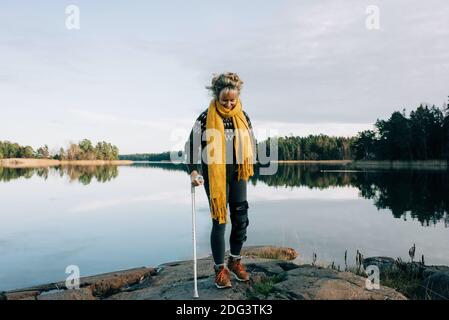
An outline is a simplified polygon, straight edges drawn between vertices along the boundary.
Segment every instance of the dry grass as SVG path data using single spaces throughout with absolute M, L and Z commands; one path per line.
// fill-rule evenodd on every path
M 289 260 L 293 260 L 299 255 L 293 248 L 268 246 L 262 246 L 264 247 L 243 248 L 241 254 L 245 256 L 252 256 L 269 259 Z

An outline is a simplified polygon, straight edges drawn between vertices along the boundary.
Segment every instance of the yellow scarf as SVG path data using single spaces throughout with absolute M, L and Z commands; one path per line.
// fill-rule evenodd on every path
M 239 98 L 236 105 L 233 109 L 226 108 L 213 98 L 209 106 L 206 121 L 207 160 L 208 170 L 211 214 L 213 219 L 218 220 L 220 224 L 227 223 L 226 179 L 226 144 L 224 131 L 223 118 L 232 118 L 235 136 L 234 147 L 238 169 L 238 180 L 246 180 L 255 173 L 253 171 L 254 142 L 252 139 L 246 118 L 242 110 L 243 109 Z

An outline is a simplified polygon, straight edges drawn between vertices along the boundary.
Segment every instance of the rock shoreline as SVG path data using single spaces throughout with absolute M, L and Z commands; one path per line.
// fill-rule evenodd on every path
M 420 262 L 406 262 L 388 257 L 371 257 L 363 260 L 363 265 L 365 269 L 368 265 L 374 265 L 378 267 L 381 274 L 383 274 L 387 276 L 392 275 L 399 278 L 402 276 L 412 284 L 409 285 L 414 293 L 422 299 L 437 300 L 449 300 L 449 266 L 427 266 Z
M 247 282 L 240 282 L 232 278 L 233 288 L 217 290 L 214 283 L 213 261 L 211 256 L 197 260 L 199 299 L 204 300 L 355 300 L 406 300 L 405 296 L 393 289 L 383 286 L 376 290 L 368 290 L 365 283 L 366 279 L 349 272 L 340 272 L 332 269 L 309 265 L 300 265 L 293 262 L 298 255 L 295 250 L 288 248 L 268 246 L 253 246 L 242 249 L 242 261 L 251 275 L 251 280 Z M 0 300 L 167 300 L 188 300 L 193 299 L 193 264 L 192 260 L 168 262 L 155 268 L 145 267 L 93 276 L 80 278 L 80 290 L 67 290 L 64 282 L 55 283 L 23 289 L 5 292 L 0 295 Z

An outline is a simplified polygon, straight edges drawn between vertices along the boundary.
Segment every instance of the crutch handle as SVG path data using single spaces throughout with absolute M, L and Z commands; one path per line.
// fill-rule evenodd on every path
M 204 183 L 204 179 L 202 175 L 196 175 L 195 177 L 191 179 L 192 186 L 194 187 L 197 186 L 193 183 L 195 182 L 199 185 L 203 184 Z

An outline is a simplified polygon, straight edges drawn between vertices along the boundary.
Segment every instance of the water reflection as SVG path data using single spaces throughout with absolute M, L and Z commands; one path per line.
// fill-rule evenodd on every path
M 408 216 L 419 221 L 424 226 L 434 225 L 439 222 L 443 222 L 445 227 L 449 227 L 449 175 L 447 170 L 413 170 L 409 169 L 393 170 L 352 170 L 348 165 L 302 164 L 287 164 L 279 166 L 276 174 L 267 176 L 258 174 L 260 170 L 256 168 L 254 176 L 250 179 L 250 183 L 255 186 L 260 182 L 271 187 L 307 187 L 311 189 L 325 189 L 331 187 L 355 187 L 359 189 L 361 197 L 372 200 L 377 209 L 389 209 L 394 217 L 406 220 Z M 84 185 L 89 185 L 94 178 L 97 182 L 105 183 L 114 179 L 120 174 L 117 166 L 61 166 L 50 168 L 27 168 L 17 169 L 0 167 L 0 181 L 7 182 L 22 177 L 29 179 L 35 175 L 44 179 L 48 178 L 49 174 L 55 174 L 61 177 L 67 176 L 71 182 L 78 182 Z M 157 168 L 168 171 L 186 171 L 185 166 L 181 164 L 165 163 L 137 163 L 131 166 L 137 168 Z
M 399 171 L 386 171 L 356 174 L 352 180 L 352 184 L 357 187 L 360 191 L 361 196 L 368 199 L 373 199 L 375 206 L 379 209 L 389 209 L 395 218 L 403 217 L 406 221 L 407 213 L 414 219 L 416 219 L 425 225 L 435 224 L 442 220 L 447 228 L 449 224 L 449 177 L 447 171 L 397 170 Z
M 349 186 L 359 188 L 361 197 L 372 200 L 377 209 L 389 209 L 394 217 L 406 220 L 408 216 L 418 220 L 424 226 L 434 225 L 441 221 L 447 228 L 449 224 L 449 175 L 447 170 L 400 169 L 390 170 L 385 169 L 371 170 L 355 170 L 349 165 L 303 164 L 284 164 L 279 166 L 276 175 L 259 175 L 260 170 L 255 169 L 255 175 L 249 180 L 255 187 L 260 181 L 271 187 L 296 187 L 305 186 L 311 189 L 325 189 L 331 187 L 342 187 Z M 184 166 L 167 163 L 142 163 L 134 166 L 161 168 L 168 171 L 179 170 L 185 170 Z
M 70 182 L 78 182 L 84 185 L 90 184 L 95 177 L 96 182 L 104 183 L 114 179 L 118 176 L 119 171 L 117 166 L 57 166 L 53 167 L 33 168 L 8 168 L 0 167 L 0 182 L 8 182 L 20 178 L 31 179 L 34 175 L 47 180 L 50 175 L 58 175 L 61 177 L 67 177 Z
M 164 163 L 144 163 L 131 166 L 62 167 L 31 169 L 0 169 L 0 198 L 2 202 L 0 213 L 0 291 L 31 286 L 65 279 L 66 265 L 77 264 L 84 276 L 147 265 L 155 266 L 162 262 L 191 259 L 191 198 L 188 176 L 183 165 Z M 355 261 L 351 254 L 359 250 L 366 256 L 384 256 L 408 258 L 408 250 L 414 242 L 429 264 L 449 264 L 449 245 L 447 239 L 449 189 L 447 171 L 401 170 L 360 170 L 340 165 L 291 164 L 280 165 L 276 176 L 261 176 L 257 169 L 249 187 L 252 221 L 247 245 L 271 245 L 290 246 L 299 251 L 307 263 L 315 252 L 320 262 L 343 264 L 344 251 L 348 250 L 348 261 Z M 202 191 L 197 194 L 198 255 L 204 256 L 210 255 L 210 231 L 211 223 L 206 194 Z M 231 232 L 228 225 L 226 239 Z

